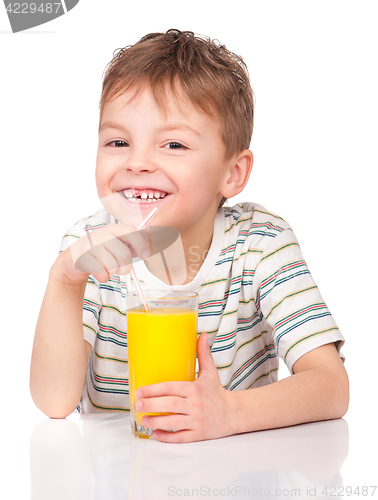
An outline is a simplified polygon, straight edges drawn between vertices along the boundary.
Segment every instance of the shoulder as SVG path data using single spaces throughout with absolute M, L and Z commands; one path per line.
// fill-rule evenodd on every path
M 78 239 L 85 235 L 85 234 L 105 225 L 117 222 L 115 218 L 108 213 L 103 207 L 95 213 L 89 216 L 83 218 L 79 220 L 69 228 L 63 236 L 60 248 L 60 252 L 64 251 L 67 248 L 72 244 Z
M 261 245 L 263 241 L 267 244 L 282 233 L 286 231 L 292 231 L 290 224 L 283 218 L 259 204 L 250 202 L 240 203 L 230 207 L 223 207 L 225 222 L 225 231 L 236 236 L 238 240 L 243 239 L 248 239 L 253 244 L 257 244 Z
M 247 202 L 243 203 L 239 203 L 230 207 L 227 206 L 223 207 L 225 218 L 229 226 L 239 225 L 244 222 L 254 223 L 269 222 L 273 224 L 279 230 L 284 230 L 291 227 L 290 226 L 287 221 L 278 215 L 259 204 L 251 202 Z
M 224 222 L 224 235 L 223 248 L 221 254 L 225 260 L 234 262 L 235 269 L 239 272 L 242 267 L 251 271 L 257 269 L 261 261 L 266 259 L 268 255 L 274 255 L 281 252 L 281 249 L 288 248 L 297 244 L 295 236 L 289 223 L 283 218 L 259 204 L 248 202 L 246 203 L 239 203 L 233 206 L 222 207 Z

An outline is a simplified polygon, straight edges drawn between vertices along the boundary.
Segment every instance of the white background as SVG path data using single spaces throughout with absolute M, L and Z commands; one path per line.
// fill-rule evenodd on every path
M 135 43 L 146 33 L 174 28 L 189 30 L 218 39 L 234 52 L 243 56 L 248 66 L 256 99 L 255 128 L 251 146 L 256 161 L 248 187 L 232 201 L 257 201 L 289 221 L 295 230 L 307 262 L 326 302 L 346 339 L 343 350 L 351 383 L 351 404 L 346 419 L 350 428 L 350 458 L 342 472 L 346 484 L 357 478 L 355 470 L 364 471 L 358 480 L 377 484 L 376 468 L 367 462 L 362 465 L 367 443 L 376 438 L 372 431 L 377 417 L 376 326 L 377 166 L 378 105 L 377 34 L 378 7 L 376 1 L 241 0 L 236 2 L 193 0 L 189 2 L 166 1 L 144 2 L 117 0 L 82 0 L 68 15 L 25 32 L 12 35 L 4 7 L 0 6 L 0 81 L 1 247 L 2 317 L 1 340 L 1 396 L 5 435 L 17 439 L 17 445 L 8 451 L 10 462 L 17 459 L 18 469 L 6 475 L 13 484 L 20 473 L 28 474 L 28 445 L 32 428 L 45 417 L 34 407 L 29 394 L 28 377 L 34 330 L 50 267 L 56 257 L 62 235 L 76 221 L 100 208 L 94 180 L 99 103 L 102 73 L 116 48 Z M 22 488 L 30 488 L 27 479 Z

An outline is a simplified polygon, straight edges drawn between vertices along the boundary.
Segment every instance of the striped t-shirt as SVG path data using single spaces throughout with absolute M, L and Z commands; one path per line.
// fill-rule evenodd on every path
M 229 390 L 251 389 L 278 381 L 279 356 L 283 359 L 292 374 L 293 365 L 301 356 L 319 346 L 334 342 L 339 351 L 344 339 L 325 304 L 305 262 L 293 231 L 286 221 L 257 204 L 246 203 L 219 209 L 216 215 L 211 246 L 198 273 L 190 283 L 179 286 L 168 286 L 150 273 L 143 260 L 134 264 L 134 269 L 145 290 L 153 289 L 197 292 L 199 296 L 198 333 L 207 332 L 214 361 L 223 387 Z M 85 413 L 103 411 L 129 411 L 126 303 L 125 291 L 136 289 L 130 276 L 114 276 L 106 283 L 98 283 L 91 275 L 88 281 L 83 306 L 83 336 L 93 347 L 89 360 L 85 384 L 78 410 Z M 94 215 L 81 220 L 70 229 L 63 238 L 61 252 L 85 233 L 117 221 L 103 209 Z

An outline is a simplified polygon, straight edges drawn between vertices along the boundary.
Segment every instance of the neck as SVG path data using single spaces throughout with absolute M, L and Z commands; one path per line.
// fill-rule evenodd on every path
M 191 282 L 195 277 L 199 271 L 206 257 L 211 245 L 213 235 L 214 219 L 210 227 L 204 228 L 195 228 L 195 230 L 181 234 L 174 244 L 165 250 L 145 260 L 148 270 L 164 283 L 168 285 L 183 285 Z

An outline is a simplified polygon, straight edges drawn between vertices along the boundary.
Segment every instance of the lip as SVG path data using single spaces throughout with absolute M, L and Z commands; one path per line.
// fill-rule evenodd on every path
M 156 186 L 152 187 L 153 186 L 135 186 L 129 185 L 120 190 L 118 191 L 120 192 L 124 191 L 128 189 L 145 190 L 154 190 L 166 192 L 170 194 L 166 189 L 162 189 Z

